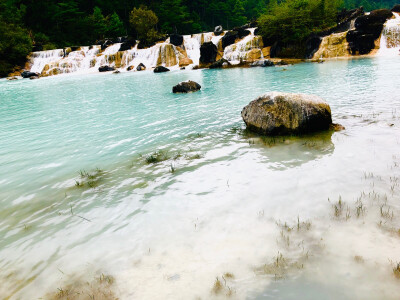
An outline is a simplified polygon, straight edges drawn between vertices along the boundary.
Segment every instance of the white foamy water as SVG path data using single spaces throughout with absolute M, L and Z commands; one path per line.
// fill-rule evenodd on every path
M 398 13 L 394 13 L 395 17 L 389 20 L 385 23 L 380 43 L 380 48 L 378 52 L 378 56 L 400 56 L 400 16 Z
M 169 44 L 169 38 L 163 43 L 159 43 L 147 49 L 138 49 L 137 45 L 132 49 L 121 52 L 117 52 L 120 48 L 121 43 L 117 43 L 108 47 L 102 52 L 100 46 L 82 47 L 76 51 L 68 52 L 65 57 L 63 49 L 47 51 L 35 52 L 31 55 L 31 71 L 44 74 L 45 76 L 69 73 L 77 73 L 81 74 L 98 72 L 98 68 L 105 65 L 113 67 L 121 71 L 125 71 L 129 67 L 133 67 L 133 71 L 141 63 L 145 65 L 148 70 L 160 65 L 166 66 L 172 70 L 178 69 L 180 60 L 186 57 L 194 61 L 190 67 L 199 64 L 201 44 L 205 42 L 211 42 L 215 44 L 220 51 L 222 51 L 221 40 L 225 33 L 215 37 L 213 32 L 204 33 L 184 36 L 184 40 L 183 49 L 179 50 L 176 46 Z M 245 37 L 233 45 L 227 47 L 221 55 L 230 62 L 236 63 L 240 60 L 245 60 L 250 49 L 261 48 L 260 37 L 253 36 L 255 28 L 252 28 L 249 36 Z

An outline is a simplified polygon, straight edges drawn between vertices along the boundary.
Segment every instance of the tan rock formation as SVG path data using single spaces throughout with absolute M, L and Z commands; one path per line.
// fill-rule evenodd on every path
M 324 37 L 318 50 L 313 57 L 314 60 L 322 58 L 329 58 L 349 56 L 350 55 L 349 51 L 349 47 L 348 43 L 346 39 L 347 31 L 342 33 L 332 34 L 328 36 Z

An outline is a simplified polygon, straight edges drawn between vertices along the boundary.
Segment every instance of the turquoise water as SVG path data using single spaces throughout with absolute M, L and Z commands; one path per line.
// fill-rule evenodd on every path
M 59 76 L 37 80 L 0 81 L 0 296 L 16 299 L 36 299 L 78 280 L 90 280 L 100 272 L 115 276 L 114 292 L 122 299 L 178 299 L 224 297 L 232 290 L 235 298 L 263 299 L 300 286 L 293 278 L 299 275 L 315 299 L 340 287 L 344 298 L 377 299 L 378 294 L 390 300 L 400 289 L 393 273 L 400 243 L 398 214 L 400 210 L 397 178 L 400 174 L 400 94 L 398 89 L 400 62 L 398 58 L 369 59 L 332 61 L 321 64 L 305 63 L 288 67 L 217 70 L 180 71 L 167 74 L 137 73 Z M 294 138 L 264 140 L 243 131 L 241 109 L 254 98 L 269 91 L 297 92 L 316 94 L 327 100 L 332 108 L 334 122 L 345 125 L 346 131 Z M 306 252 L 311 253 L 301 268 L 285 267 L 284 277 L 292 279 L 272 286 L 273 275 L 256 271 L 280 253 L 284 253 L 288 261 L 300 261 Z M 293 243 L 281 243 L 287 236 L 277 222 L 295 223 L 298 217 L 313 224 L 305 235 L 289 236 Z M 188 78 L 202 84 L 201 92 L 185 95 L 172 95 L 172 86 Z M 339 197 L 345 201 L 352 217 L 339 221 L 332 211 L 333 204 Z M 222 278 L 225 271 L 235 275 L 219 292 L 212 292 L 216 277 Z M 147 164 L 146 157 L 160 150 L 167 160 L 154 164 Z M 96 167 L 102 170 L 89 186 L 79 171 L 95 173 Z M 359 196 L 366 210 L 360 215 L 356 208 Z M 362 256 L 363 263 L 353 259 Z M 84 186 L 77 188 L 76 180 Z

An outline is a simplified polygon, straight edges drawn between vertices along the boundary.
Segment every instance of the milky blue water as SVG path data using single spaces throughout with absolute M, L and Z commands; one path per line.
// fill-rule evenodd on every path
M 219 70 L 178 71 L 165 74 L 137 73 L 58 76 L 36 80 L 0 81 L 0 281 L 0 296 L 15 299 L 36 299 L 65 285 L 75 277 L 91 277 L 93 272 L 109 273 L 115 277 L 116 293 L 122 299 L 179 299 L 215 297 L 212 290 L 216 277 L 228 272 L 236 274 L 230 285 L 238 299 L 249 298 L 262 299 L 286 289 L 285 284 L 271 285 L 268 274 L 260 275 L 255 270 L 273 259 L 279 251 L 298 259 L 297 252 L 277 243 L 281 232 L 275 221 L 294 221 L 299 216 L 315 223 L 312 239 L 300 238 L 315 254 L 303 270 L 288 271 L 286 276 L 292 278 L 300 271 L 312 298 L 319 299 L 324 288 L 311 289 L 323 278 L 329 278 L 325 292 L 332 293 L 339 287 L 347 299 L 374 299 L 378 294 L 388 299 L 395 299 L 390 291 L 399 290 L 390 261 L 396 261 L 395 247 L 400 245 L 400 237 L 390 233 L 400 228 L 396 217 L 386 218 L 378 212 L 383 195 L 387 195 L 386 204 L 396 215 L 399 205 L 397 178 L 399 174 L 400 58 L 384 58 L 330 61 L 323 64 L 304 63 L 285 67 Z M 295 138 L 265 140 L 245 133 L 240 113 L 243 107 L 256 97 L 270 91 L 318 94 L 330 104 L 334 121 L 345 126 L 346 131 Z M 347 199 L 354 222 L 335 222 L 328 198 L 337 200 L 339 196 Z M 358 195 L 364 191 L 381 193 L 379 202 L 364 200 L 369 212 L 362 223 L 354 211 Z M 172 86 L 189 78 L 202 86 L 201 92 L 185 95 L 172 94 Z M 167 160 L 154 164 L 147 164 L 146 157 L 160 150 Z M 102 170 L 91 187 L 79 171 L 95 173 L 96 167 Z M 359 281 L 368 286 L 383 278 L 386 283 L 379 286 L 356 288 L 350 284 Z M 365 264 L 354 264 L 354 256 L 364 256 Z M 376 224 L 383 220 L 389 229 L 385 231 Z M 375 249 L 373 240 L 381 240 L 380 249 Z M 337 265 L 337 272 L 325 272 Z M 378 181 L 367 182 L 372 177 Z

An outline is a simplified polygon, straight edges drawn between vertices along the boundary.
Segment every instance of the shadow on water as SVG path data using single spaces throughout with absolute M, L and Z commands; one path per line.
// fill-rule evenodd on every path
M 323 158 L 325 156 L 333 154 L 335 147 L 332 138 L 334 131 L 327 131 L 299 136 L 263 136 L 250 132 L 245 129 L 232 129 L 237 132 L 241 138 L 247 140 L 250 146 L 258 149 L 262 157 L 262 162 L 267 163 L 270 168 L 280 170 L 297 167 L 309 162 Z

